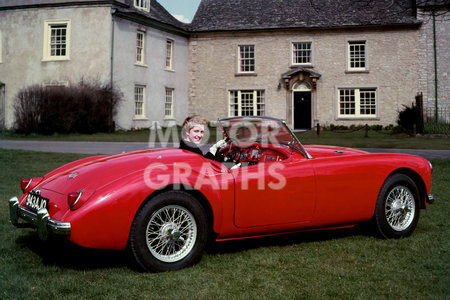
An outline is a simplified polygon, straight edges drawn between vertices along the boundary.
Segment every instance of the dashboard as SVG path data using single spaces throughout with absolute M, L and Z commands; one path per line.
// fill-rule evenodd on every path
M 259 145 L 254 145 L 247 147 L 241 147 L 232 145 L 232 147 L 228 146 L 222 149 L 221 150 L 219 156 L 221 157 L 220 161 L 225 162 L 244 163 L 255 164 L 259 162 L 272 162 L 285 160 L 288 157 L 286 153 L 282 153 L 281 148 L 280 151 L 275 150 L 275 149 L 263 147 Z

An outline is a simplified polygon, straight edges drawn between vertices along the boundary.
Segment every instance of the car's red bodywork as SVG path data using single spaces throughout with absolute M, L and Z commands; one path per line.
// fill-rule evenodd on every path
M 299 231 L 343 227 L 364 223 L 383 238 L 399 238 L 411 235 L 418 222 L 420 209 L 433 199 L 430 193 L 431 179 L 431 163 L 420 157 L 401 154 L 373 154 L 358 150 L 331 146 L 303 146 L 283 120 L 267 117 L 234 117 L 218 120 L 225 138 L 209 149 L 215 158 L 210 160 L 199 154 L 199 148 L 187 150 L 170 148 L 147 150 L 108 156 L 99 156 L 82 159 L 59 168 L 42 177 L 20 182 L 24 193 L 18 200 L 15 196 L 9 200 L 11 224 L 18 226 L 21 218 L 36 228 L 40 237 L 45 240 L 49 234 L 58 234 L 81 246 L 105 249 L 127 249 L 133 256 L 137 265 L 145 271 L 168 271 L 187 267 L 199 261 L 208 241 L 213 238 L 218 241 L 279 234 Z
M 431 184 L 431 169 L 428 161 L 419 157 L 400 154 L 373 154 L 353 149 L 324 146 L 304 146 L 313 159 L 308 159 L 300 153 L 286 148 L 271 148 L 269 144 L 263 152 L 280 158 L 240 168 L 230 170 L 222 164 L 185 150 L 175 149 L 156 149 L 115 155 L 86 158 L 66 165 L 44 176 L 40 182 L 31 184 L 19 201 L 22 207 L 29 191 L 38 188 L 42 196 L 50 199 L 48 210 L 51 219 L 71 224 L 69 240 L 77 244 L 87 247 L 110 249 L 125 249 L 134 217 L 145 201 L 164 190 L 183 188 L 200 200 L 207 211 L 218 240 L 224 240 L 292 232 L 320 228 L 332 228 L 357 224 L 372 217 L 379 191 L 387 177 L 396 172 L 408 174 L 419 187 L 421 207 L 425 207 Z M 72 211 L 67 204 L 67 195 L 78 190 L 83 190 L 78 209 Z

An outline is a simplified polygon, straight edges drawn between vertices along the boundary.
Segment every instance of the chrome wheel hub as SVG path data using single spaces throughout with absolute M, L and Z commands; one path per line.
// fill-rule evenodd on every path
M 390 192 L 386 200 L 385 207 L 385 213 L 386 219 L 388 223 L 391 228 L 397 231 L 402 231 L 406 229 L 410 226 L 414 219 L 415 213 L 415 201 L 414 197 L 412 193 L 407 187 L 403 186 L 395 186 Z
M 182 234 L 178 227 L 175 223 L 170 222 L 168 223 L 163 225 L 160 230 L 160 237 L 168 242 L 172 241 L 173 242 L 179 241 L 183 241 Z

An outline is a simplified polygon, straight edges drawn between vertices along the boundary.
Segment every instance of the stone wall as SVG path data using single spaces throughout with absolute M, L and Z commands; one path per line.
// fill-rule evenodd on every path
M 423 93 L 424 105 L 424 109 L 426 114 L 430 119 L 434 119 L 435 115 L 436 99 L 435 69 L 434 46 L 433 21 L 432 13 L 429 11 L 419 11 L 419 18 L 424 22 L 420 30 L 420 41 L 418 45 L 418 50 L 420 57 L 419 63 L 420 67 L 418 86 L 418 90 Z M 450 122 L 450 50 L 450 30 L 449 13 L 443 14 L 443 11 L 438 11 L 435 18 L 436 40 L 437 74 L 438 83 L 437 87 L 438 101 L 438 109 L 439 117 L 446 122 Z
M 292 100 L 292 91 L 286 90 L 280 76 L 291 69 L 291 42 L 312 42 L 313 49 L 311 70 L 321 74 L 312 93 L 312 119 L 324 125 L 331 124 L 378 124 L 387 125 L 396 123 L 398 112 L 405 105 L 410 105 L 418 91 L 418 54 L 416 48 L 419 36 L 417 28 L 393 28 L 382 30 L 329 30 L 254 32 L 248 33 L 205 33 L 193 35 L 190 40 L 189 77 L 189 113 L 198 113 L 211 120 L 228 116 L 228 91 L 235 89 L 264 89 L 266 98 L 266 115 L 291 120 L 289 105 Z M 337 118 L 337 90 L 340 86 L 357 88 L 372 87 L 377 89 L 378 95 L 377 118 L 368 120 L 362 119 L 341 120 Z M 356 73 L 346 72 L 347 44 L 349 40 L 365 40 L 367 45 L 367 55 L 368 71 Z M 244 76 L 237 73 L 238 45 L 255 44 L 256 67 L 255 75 Z
M 5 124 L 7 128 L 13 127 L 14 117 L 14 98 L 19 90 L 30 85 L 40 84 L 64 84 L 70 82 L 76 82 L 82 79 L 91 79 L 109 82 L 110 74 L 110 52 L 111 20 L 110 7 L 96 6 L 98 7 L 68 7 L 33 9 L 21 9 L 0 11 L 0 28 L 2 39 L 2 61 L 0 65 L 0 81 L 4 83 L 5 95 Z M 44 22 L 53 20 L 70 20 L 70 59 L 61 61 L 43 60 L 44 30 Z

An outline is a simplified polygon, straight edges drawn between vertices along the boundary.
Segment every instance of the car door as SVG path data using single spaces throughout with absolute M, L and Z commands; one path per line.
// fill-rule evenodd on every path
M 235 180 L 235 225 L 238 227 L 252 227 L 290 223 L 305 222 L 310 220 L 313 216 L 315 208 L 315 187 L 314 172 L 310 160 L 303 158 L 292 158 L 278 162 L 266 162 L 231 170 Z

